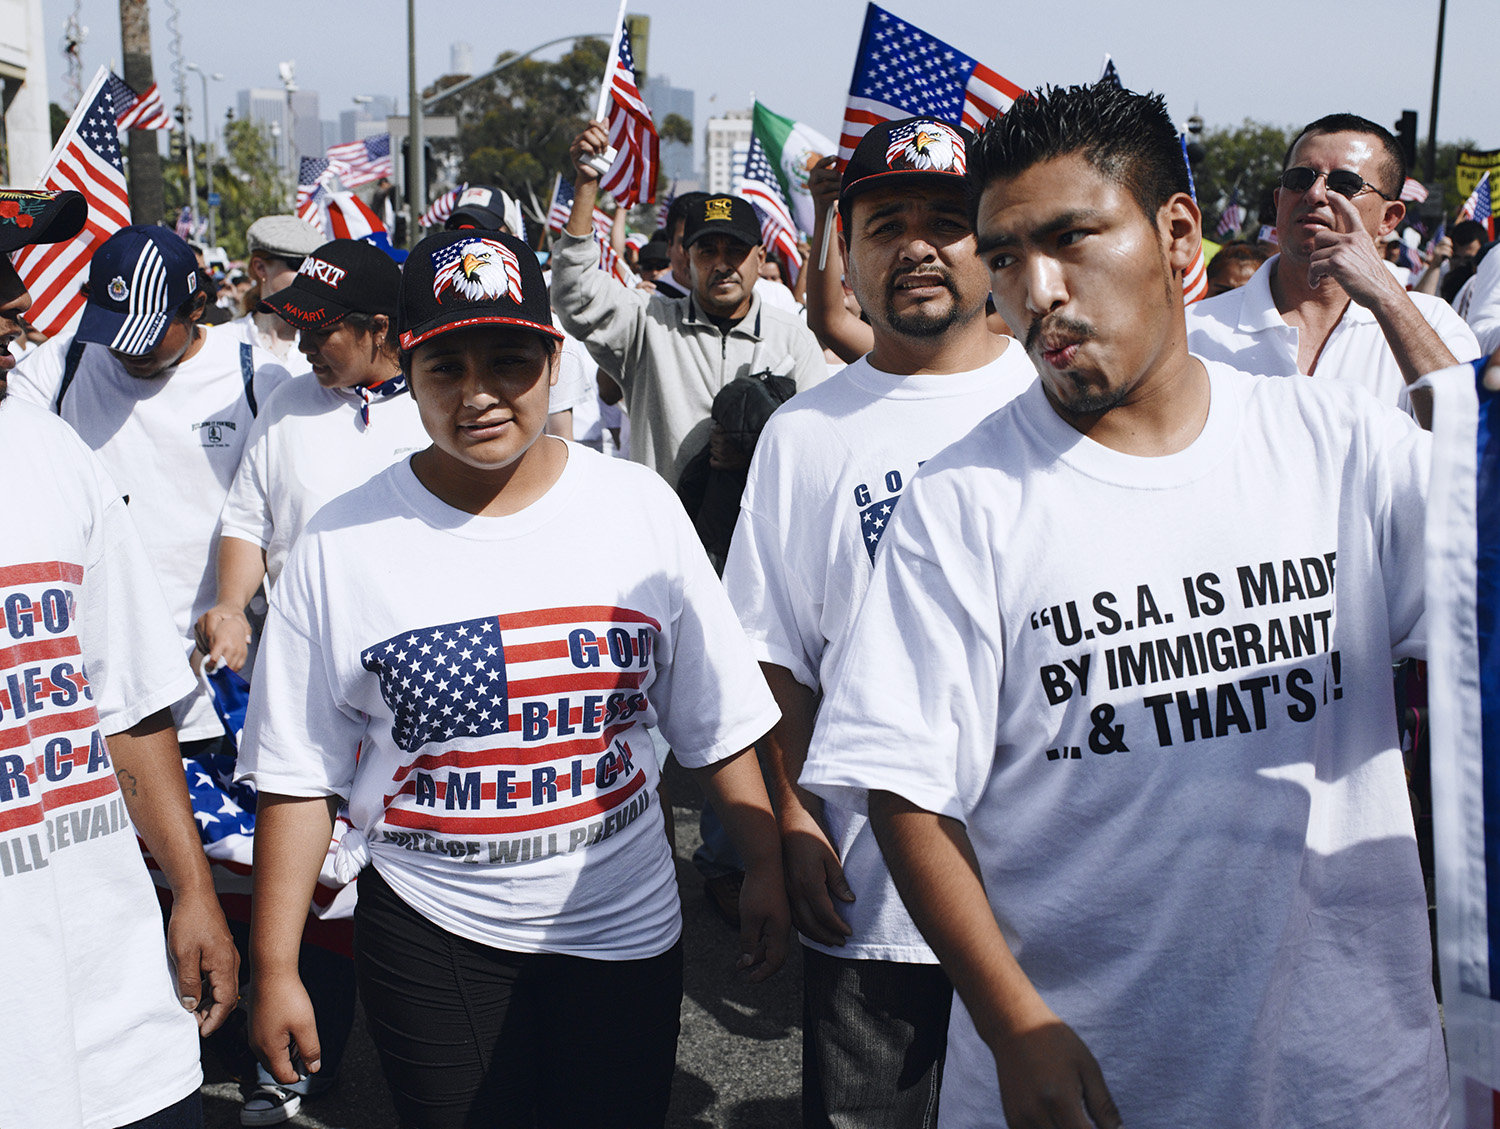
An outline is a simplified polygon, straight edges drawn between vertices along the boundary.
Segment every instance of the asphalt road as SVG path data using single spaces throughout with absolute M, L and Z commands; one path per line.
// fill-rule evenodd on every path
M 702 893 L 702 882 L 688 860 L 699 842 L 698 821 L 701 798 L 696 785 L 670 760 L 666 777 L 674 811 L 679 886 L 683 902 L 685 966 L 681 1032 L 667 1129 L 784 1129 L 800 1122 L 800 946 L 792 944 L 792 957 L 779 974 L 767 983 L 752 986 L 733 970 L 739 949 L 735 933 L 713 913 Z M 337 1086 L 328 1094 L 306 1103 L 289 1125 L 325 1129 L 399 1129 L 362 1014 L 357 1019 Z M 237 1064 L 206 1054 L 203 1094 L 207 1129 L 239 1129 L 239 1084 L 233 1079 Z

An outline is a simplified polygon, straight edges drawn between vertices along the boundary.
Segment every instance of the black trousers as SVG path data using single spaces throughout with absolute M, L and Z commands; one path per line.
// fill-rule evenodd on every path
M 489 947 L 449 933 L 405 904 L 370 865 L 360 875 L 355 920 L 355 956 L 359 992 L 398 1114 L 407 1129 L 660 1129 L 665 1120 L 674 1068 L 682 989 L 682 943 L 654 958 L 610 962 L 557 954 L 517 953 Z

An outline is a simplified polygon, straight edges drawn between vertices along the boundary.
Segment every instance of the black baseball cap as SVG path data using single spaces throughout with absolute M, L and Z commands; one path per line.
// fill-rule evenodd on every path
M 647 241 L 638 251 L 638 262 L 641 267 L 647 269 L 664 269 L 670 265 L 670 259 L 668 243 L 664 234 L 659 232 Z
M 444 230 L 476 229 L 487 231 L 508 231 L 521 236 L 522 232 L 512 231 L 519 216 L 519 209 L 509 195 L 499 188 L 491 185 L 473 185 L 465 188 L 456 202 L 452 212 L 444 224 Z
M 974 140 L 968 130 L 926 117 L 914 117 L 879 124 L 871 128 L 860 141 L 842 174 L 839 203 L 843 210 L 857 194 L 879 187 L 897 187 L 948 182 L 962 187 L 967 165 L 968 148 Z
M 87 219 L 88 207 L 83 194 L 72 190 L 55 190 L 0 188 L 0 252 L 9 253 L 27 245 L 57 243 L 72 239 L 81 231 Z
M 276 314 L 297 329 L 327 330 L 353 312 L 395 316 L 402 269 L 381 249 L 364 240 L 339 239 L 324 244 L 304 258 L 293 281 L 282 289 L 259 303 L 257 310 Z
M 698 240 L 710 235 L 723 234 L 751 246 L 759 245 L 762 240 L 761 225 L 754 206 L 743 197 L 727 194 L 717 194 L 692 202 L 687 211 L 683 239 L 683 247 L 690 247 Z
M 410 350 L 439 334 L 475 325 L 518 326 L 560 339 L 564 336 L 553 326 L 549 296 L 537 256 L 524 241 L 500 231 L 459 230 L 430 234 L 412 250 L 401 273 L 398 318 L 401 349 Z

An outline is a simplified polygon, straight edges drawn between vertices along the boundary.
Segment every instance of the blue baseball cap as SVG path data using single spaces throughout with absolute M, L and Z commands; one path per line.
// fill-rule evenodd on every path
M 130 355 L 150 353 L 159 343 L 178 308 L 199 290 L 198 265 L 193 251 L 184 240 L 166 227 L 137 225 L 121 228 L 96 250 L 90 263 L 89 294 L 75 337 L 80 341 L 99 344 Z

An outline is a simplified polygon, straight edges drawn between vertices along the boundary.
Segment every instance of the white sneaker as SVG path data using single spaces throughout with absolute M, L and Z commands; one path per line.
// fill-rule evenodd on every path
M 240 1110 L 240 1125 L 245 1126 L 260 1126 L 280 1124 L 288 1121 L 300 1111 L 301 1096 L 290 1090 L 273 1084 L 261 1084 L 255 1089 Z

